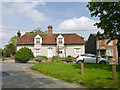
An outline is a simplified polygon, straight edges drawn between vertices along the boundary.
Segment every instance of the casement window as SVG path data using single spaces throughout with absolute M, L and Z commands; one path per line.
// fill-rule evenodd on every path
M 107 50 L 107 55 L 109 56 L 113 56 L 113 50 Z
M 40 42 L 40 38 L 36 38 L 36 44 L 39 44 Z
M 40 55 L 40 49 L 35 49 L 35 53 L 36 55 Z
M 113 40 L 111 40 L 108 44 L 109 38 L 107 41 L 107 45 L 113 45 Z
M 80 54 L 80 48 L 74 48 L 75 54 Z
M 59 54 L 63 54 L 64 53 L 62 49 L 60 49 L 59 52 Z
M 63 43 L 63 38 L 58 38 L 58 43 L 61 44 Z

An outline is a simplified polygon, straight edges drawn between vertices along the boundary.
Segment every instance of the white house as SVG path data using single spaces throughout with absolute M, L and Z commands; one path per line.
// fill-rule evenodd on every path
M 21 35 L 20 31 L 18 31 L 17 36 L 18 34 L 17 46 L 17 50 L 18 50 L 23 47 L 27 47 L 31 49 L 35 57 L 36 56 L 38 55 L 43 56 L 48 56 L 46 57 L 51 58 L 53 56 L 57 56 L 58 54 L 58 50 L 59 52 L 59 56 L 62 57 L 66 57 L 70 55 L 71 56 L 75 57 L 79 54 L 81 54 L 85 53 L 85 51 L 84 38 L 80 36 L 75 33 L 56 33 L 58 34 L 52 33 L 52 26 L 48 26 L 48 33 L 46 34 L 33 34 L 27 33 L 22 36 Z

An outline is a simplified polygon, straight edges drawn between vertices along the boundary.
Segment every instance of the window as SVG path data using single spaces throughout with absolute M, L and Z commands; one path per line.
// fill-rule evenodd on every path
M 58 43 L 61 44 L 63 43 L 63 38 L 58 38 Z
M 75 49 L 75 54 L 80 54 L 80 48 L 75 48 L 74 51 Z
M 113 50 L 107 50 L 107 55 L 109 56 L 113 56 Z
M 36 43 L 40 43 L 40 38 L 36 38 Z
M 63 50 L 61 48 L 59 51 L 59 54 L 63 54 Z
M 107 45 L 113 45 L 113 41 L 112 40 L 108 43 L 109 40 L 107 40 Z
M 40 49 L 35 49 L 35 51 L 36 55 L 40 55 Z

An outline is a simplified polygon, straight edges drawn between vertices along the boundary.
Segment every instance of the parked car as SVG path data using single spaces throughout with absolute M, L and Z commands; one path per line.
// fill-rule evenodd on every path
M 93 54 L 80 54 L 82 55 L 78 55 L 76 58 L 76 62 L 79 63 L 83 62 L 86 63 L 96 63 L 96 59 L 98 59 L 98 63 L 101 64 L 109 64 L 109 60 L 105 59 L 107 58 L 102 58 L 97 56 Z

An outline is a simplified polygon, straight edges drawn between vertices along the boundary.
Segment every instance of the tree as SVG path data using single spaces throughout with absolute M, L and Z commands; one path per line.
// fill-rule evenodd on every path
M 17 36 L 13 36 L 8 43 L 10 44 L 11 43 L 15 45 L 16 45 L 17 41 Z
M 47 31 L 41 31 L 41 28 L 38 28 L 30 32 L 25 32 L 28 33 L 47 33 Z
M 11 56 L 10 55 L 10 53 L 13 57 L 16 51 L 16 46 L 12 43 L 9 44 L 5 45 L 5 48 L 4 49 L 7 57 Z
M 110 40 L 118 39 L 116 40 L 118 40 L 117 44 L 118 52 L 118 59 L 120 59 L 120 2 L 89 2 L 87 5 L 87 6 L 91 13 L 91 17 L 96 16 L 94 17 L 99 17 L 100 21 L 100 22 L 95 23 L 94 25 L 103 30 L 104 32 L 102 33 L 98 32 L 96 37 L 99 39 L 107 38 L 111 39 L 108 41 L 110 42 Z

